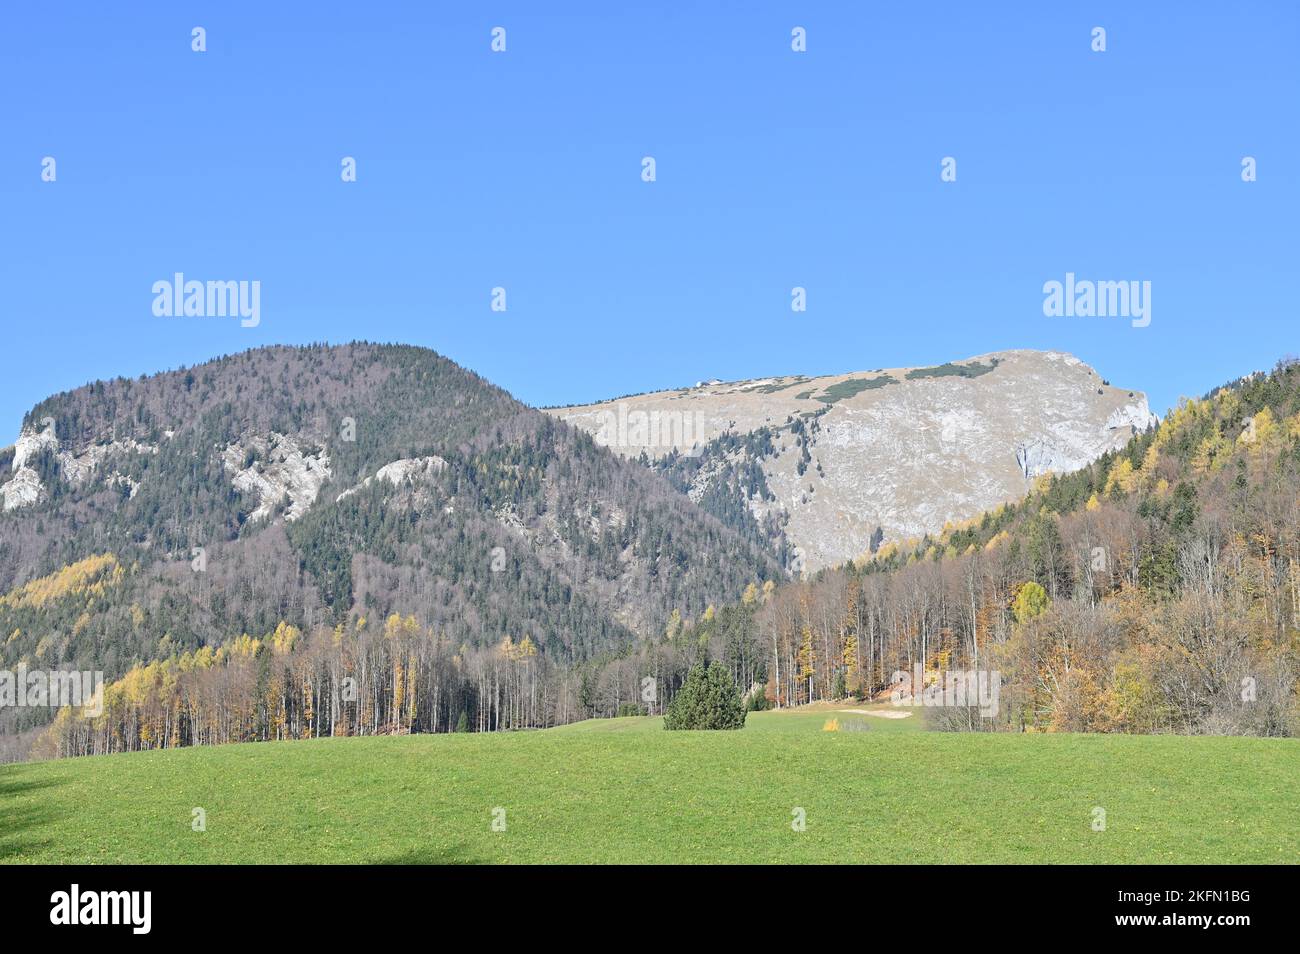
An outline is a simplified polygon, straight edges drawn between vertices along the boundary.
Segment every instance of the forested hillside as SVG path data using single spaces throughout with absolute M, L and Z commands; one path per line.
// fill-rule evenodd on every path
M 1289 358 L 1269 374 L 1255 374 L 1183 404 L 1157 427 L 1074 474 L 1040 477 L 1027 497 L 931 537 L 885 543 L 846 565 L 796 582 L 749 589 L 739 603 L 673 622 L 659 641 L 585 670 L 594 714 L 609 715 L 634 694 L 641 674 L 669 675 L 668 690 L 701 653 L 725 661 L 741 686 L 764 683 L 766 704 L 786 706 L 854 695 L 865 699 L 890 690 L 895 672 L 923 663 L 928 684 L 950 670 L 997 670 L 1002 680 L 998 716 L 983 719 L 973 709 L 926 708 L 929 719 L 943 728 L 1024 731 L 1160 732 L 1300 735 L 1300 365 Z
M 400 478 L 371 469 L 394 450 L 373 452 L 322 490 L 320 501 L 296 516 L 250 519 L 246 494 L 211 491 L 205 500 L 215 516 L 235 506 L 228 538 L 196 573 L 179 539 L 169 562 L 142 563 L 171 524 L 160 517 L 137 539 L 109 518 L 91 531 L 50 500 L 20 519 L 48 521 L 95 551 L 45 577 L 30 578 L 0 600 L 6 659 L 54 659 L 67 650 L 108 653 L 152 624 L 162 634 L 108 690 L 104 715 L 88 721 L 66 709 L 37 747 L 41 754 L 75 754 L 260 739 L 550 726 L 582 717 L 663 711 L 690 666 L 704 656 L 723 661 L 755 707 L 874 695 L 890 690 L 895 672 L 923 664 L 927 681 L 953 669 L 996 670 L 1002 681 L 998 712 L 987 717 L 970 708 L 926 709 L 933 723 L 952 729 L 1293 735 L 1300 731 L 1300 364 L 1290 361 L 1183 404 L 1159 425 L 1077 473 L 1039 478 L 1028 497 L 934 536 L 872 548 L 845 566 L 784 584 L 754 544 L 705 515 L 652 471 L 601 452 L 588 438 L 523 411 L 451 443 L 406 444 Z M 138 506 L 161 453 L 145 460 L 136 497 L 118 493 L 117 507 Z M 203 635 L 150 622 L 185 617 L 216 620 Z M 665 469 L 686 490 L 692 465 L 669 462 Z M 730 476 L 745 494 L 762 487 L 739 469 Z M 253 610 L 265 614 L 265 626 L 228 624 Z M 71 491 L 61 505 L 91 506 L 87 491 Z M 651 623 L 634 611 L 648 604 L 661 614 Z
M 1063 731 L 1193 732 L 1278 735 L 1300 733 L 1296 680 L 1300 671 L 1300 364 L 1287 359 L 1271 373 L 1251 376 L 1183 404 L 1158 427 L 1077 473 L 1041 478 L 1027 498 L 932 537 L 886 545 L 840 569 L 778 588 L 757 616 L 752 641 L 766 652 L 768 695 L 783 704 L 887 689 L 894 673 L 923 661 L 929 679 L 946 669 L 999 669 L 1004 680 L 1000 715 L 983 720 L 969 710 L 932 710 L 950 727 Z
M 357 630 L 359 620 L 402 616 L 465 656 L 511 638 L 554 662 L 573 663 L 660 631 L 673 611 L 694 615 L 781 570 L 767 554 L 677 493 L 665 479 L 596 445 L 590 437 L 523 405 L 471 373 L 423 348 L 356 344 L 341 347 L 265 348 L 150 377 L 100 382 L 49 398 L 31 410 L 0 482 L 6 507 L 0 519 L 0 623 L 0 666 L 103 668 L 111 679 L 152 661 L 179 660 L 247 637 L 266 644 L 287 626 L 307 635 Z M 10 730 L 23 723 L 11 709 L 5 716 Z M 20 594 L 41 592 L 39 604 Z

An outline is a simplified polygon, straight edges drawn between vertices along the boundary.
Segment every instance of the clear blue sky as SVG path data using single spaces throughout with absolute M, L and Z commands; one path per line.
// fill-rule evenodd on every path
M 536 404 L 569 403 L 717 378 L 926 364 L 1014 346 L 1070 350 L 1117 384 L 1148 390 L 1156 410 L 1299 349 L 1296 279 L 1300 201 L 1300 7 L 1294 3 L 595 3 L 368 3 L 137 3 L 9 4 L 0 16 L 0 253 L 5 301 L 0 443 L 15 437 L 22 413 L 43 396 L 96 378 L 152 372 L 263 344 L 366 339 L 428 345 Z M 260 280 L 262 323 L 154 317 L 151 285 L 181 270 L 188 278 Z M 1082 278 L 1152 281 L 1152 323 L 1043 316 L 1043 283 L 1070 271 Z M 808 288 L 808 312 L 789 310 L 793 285 Z M 359 182 L 340 181 L 341 157 L 356 157 Z M 808 52 L 790 51 L 791 27 L 807 28 Z M 940 182 L 942 157 L 957 158 L 958 182 Z M 492 287 L 507 288 L 507 313 L 489 310 Z M 1257 158 L 1258 182 L 1241 182 L 1241 158 Z M 206 28 L 208 52 L 191 52 L 191 27 Z M 644 155 L 656 157 L 658 182 L 640 181 Z M 490 51 L 492 27 L 506 27 L 507 52 Z M 1090 50 L 1092 27 L 1107 28 L 1107 52 Z M 42 157 L 56 157 L 57 182 L 41 182 Z

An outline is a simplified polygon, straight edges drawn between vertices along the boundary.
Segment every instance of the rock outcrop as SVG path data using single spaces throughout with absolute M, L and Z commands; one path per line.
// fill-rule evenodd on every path
M 331 477 L 328 453 L 323 447 L 307 454 L 294 438 L 278 433 L 272 433 L 266 436 L 252 436 L 231 444 L 222 451 L 222 461 L 227 471 L 232 473 L 232 484 L 239 492 L 256 496 L 259 505 L 248 515 L 250 520 L 264 519 L 273 515 L 278 505 L 287 500 L 283 518 L 290 522 L 303 516 L 315 501 L 321 488 Z
M 408 482 L 413 483 L 424 480 L 443 471 L 448 464 L 444 459 L 436 456 L 396 460 L 382 467 L 371 477 L 365 478 L 361 483 L 342 492 L 336 498 L 336 502 L 342 500 L 364 488 L 368 487 L 377 480 L 396 487 Z
M 52 420 L 46 419 L 40 428 L 24 427 L 14 446 L 11 478 L 0 486 L 4 510 L 12 510 L 36 504 L 50 494 L 32 463 L 42 452 L 49 451 L 54 455 L 61 477 L 73 486 L 85 487 L 108 460 L 127 453 L 156 453 L 158 448 L 129 439 L 113 439 L 87 445 L 78 449 L 62 449 Z M 106 473 L 105 482 L 111 485 L 126 486 L 131 497 L 139 488 L 138 481 L 115 470 Z
M 1020 350 L 995 353 L 929 368 L 895 368 L 821 377 L 790 376 L 729 383 L 707 382 L 691 388 L 640 395 L 600 404 L 552 409 L 550 413 L 593 434 L 597 441 L 630 458 L 697 452 L 722 435 L 770 433 L 772 452 L 758 455 L 732 446 L 725 453 L 730 463 L 759 463 L 769 495 L 752 491 L 747 502 L 756 519 L 774 512 L 784 521 L 786 537 L 795 549 L 794 567 L 812 570 L 850 560 L 868 551 L 874 530 L 881 527 L 886 540 L 919 536 L 1022 496 L 1037 476 L 1075 471 L 1157 422 L 1141 392 L 1108 386 L 1092 368 L 1067 353 Z M 706 460 L 695 474 L 690 496 L 699 500 L 706 493 L 717 462 Z

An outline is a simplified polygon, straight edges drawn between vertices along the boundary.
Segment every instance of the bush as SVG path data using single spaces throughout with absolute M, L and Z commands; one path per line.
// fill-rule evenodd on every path
M 766 698 L 765 689 L 760 686 L 751 692 L 746 698 L 746 707 L 748 711 L 765 711 L 768 707 L 768 702 Z
M 645 707 L 635 703 L 624 702 L 619 705 L 617 713 L 618 717 L 644 716 L 648 714 Z
M 1019 588 L 1012 607 L 1014 617 L 1018 623 L 1023 624 L 1045 612 L 1050 603 L 1047 593 L 1041 585 L 1034 581 L 1029 581 L 1022 584 Z
M 667 730 L 714 730 L 743 728 L 746 714 L 741 695 L 729 672 L 721 663 L 714 661 L 706 667 L 702 662 L 691 668 L 683 685 L 669 706 L 665 718 L 664 725 Z

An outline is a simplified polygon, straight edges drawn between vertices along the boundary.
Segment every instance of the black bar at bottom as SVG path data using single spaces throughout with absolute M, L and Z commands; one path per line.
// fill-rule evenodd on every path
M 953 930 L 969 941 L 1041 927 L 1063 938 L 1135 935 L 1184 939 L 1193 934 L 1224 943 L 1259 930 L 1280 931 L 1295 921 L 1282 908 L 1294 870 L 1254 867 L 979 867 L 737 868 L 722 872 L 694 867 L 542 870 L 537 868 L 281 867 L 54 867 L 0 868 L 0 903 L 8 942 L 29 935 L 87 940 L 97 935 L 130 943 L 195 939 L 206 942 L 239 939 L 342 942 L 350 938 L 373 940 L 398 924 L 455 926 L 494 941 L 504 933 L 570 932 L 611 918 L 658 933 L 699 919 L 716 922 L 719 935 L 734 937 L 738 922 L 750 923 L 755 931 L 807 930 L 815 911 L 861 923 L 869 933 L 901 931 L 896 937 L 940 939 Z

